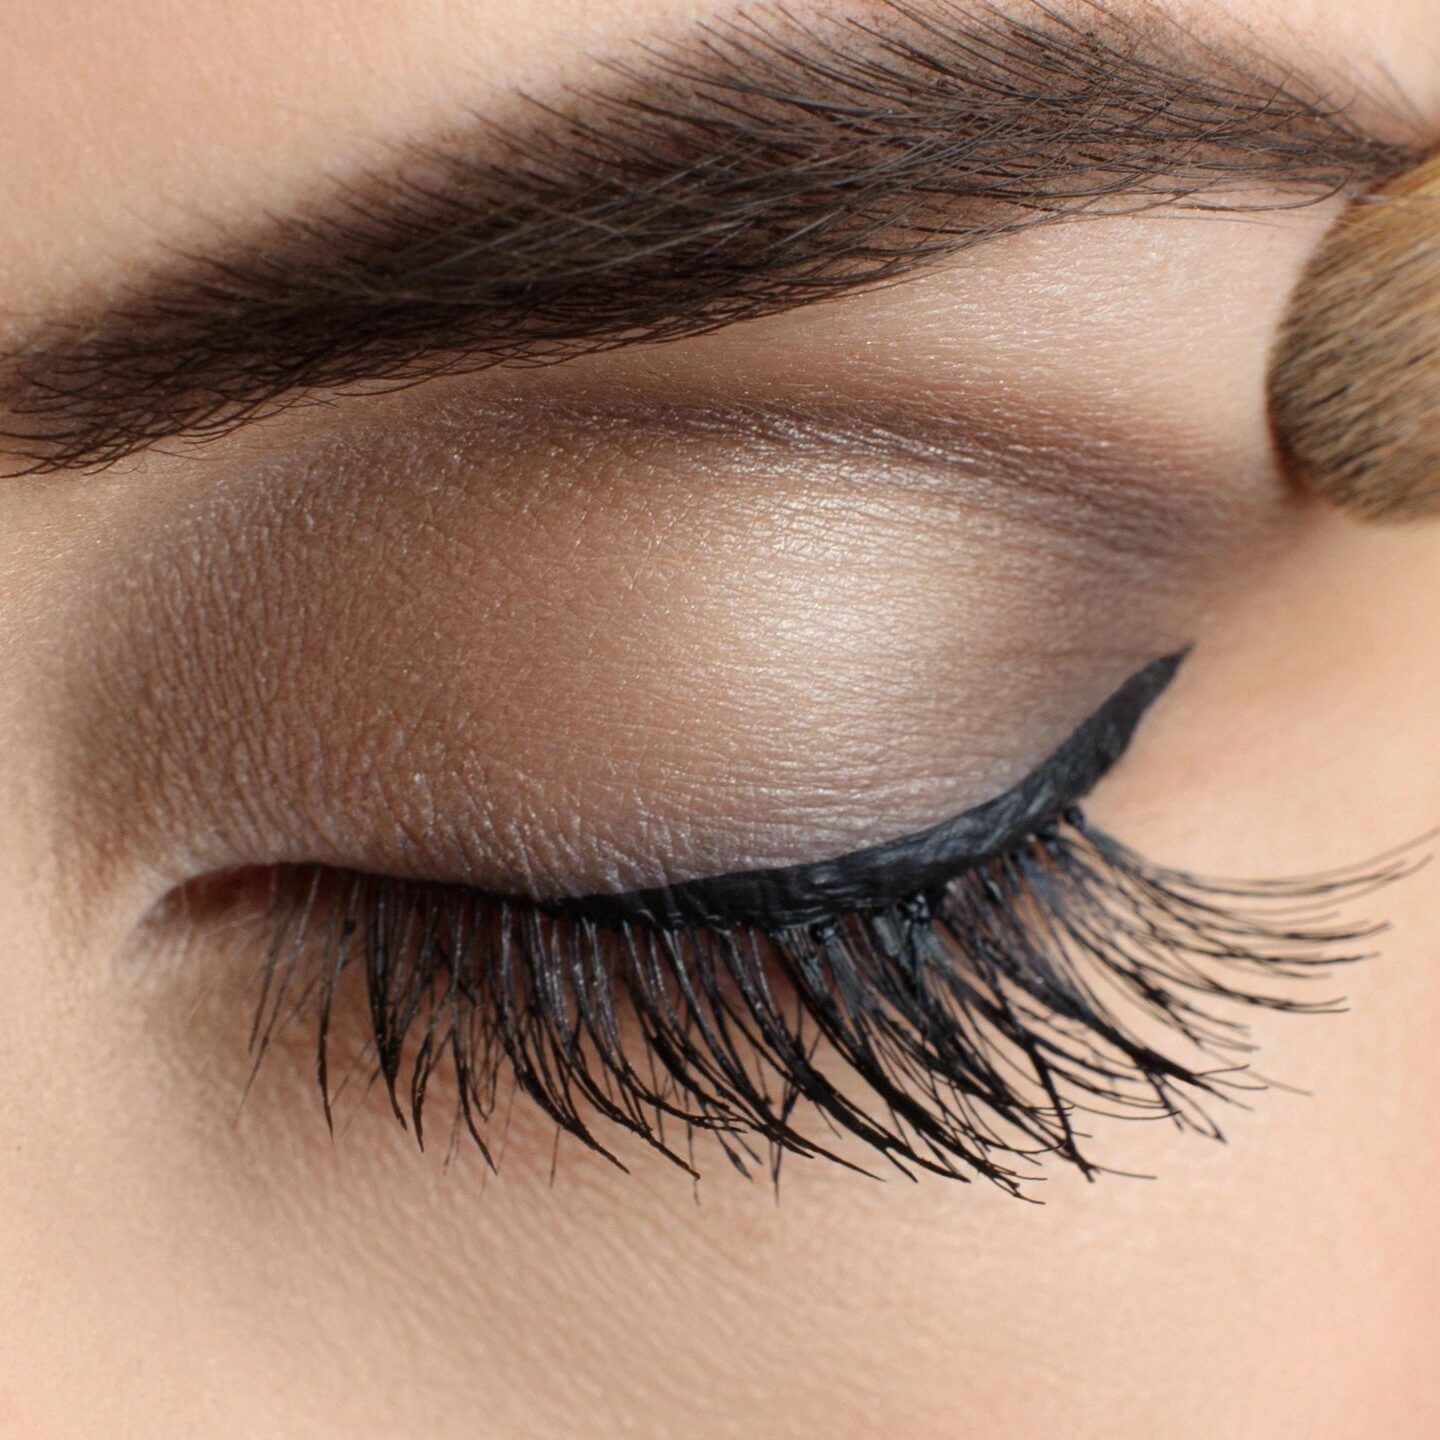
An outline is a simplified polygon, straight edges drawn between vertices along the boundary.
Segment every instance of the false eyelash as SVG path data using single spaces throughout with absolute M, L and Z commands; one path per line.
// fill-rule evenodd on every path
M 607 1124 L 635 1134 L 693 1176 L 695 1140 L 708 1134 L 741 1172 L 778 1174 L 783 1155 L 820 1156 L 863 1170 L 835 1148 L 835 1137 L 856 1136 L 903 1172 L 990 1179 L 1015 1194 L 1043 1156 L 1054 1155 L 1092 1177 L 1106 1169 L 1084 1151 L 1087 1115 L 1155 1115 L 1219 1138 L 1205 1104 L 1265 1086 L 1243 1063 L 1252 1049 L 1242 1011 L 1251 1006 L 1309 1014 L 1337 1009 L 1337 1000 L 1295 996 L 1292 985 L 1364 956 L 1357 949 L 1384 927 L 1340 920 L 1340 908 L 1415 868 L 1402 852 L 1350 870 L 1277 882 L 1229 883 L 1151 864 L 1095 827 L 1073 806 L 1011 851 L 886 909 L 785 929 L 662 929 L 642 920 L 603 924 L 456 887 L 305 866 L 274 871 L 276 926 L 252 1033 L 257 1069 L 281 1021 L 303 1012 L 317 1023 L 316 1072 L 327 1122 L 332 1119 L 331 1037 L 342 980 L 362 979 L 369 1027 L 368 1061 L 398 1117 L 423 1145 L 433 1081 L 445 1070 L 458 1098 L 451 1141 L 467 1133 L 493 1167 L 494 1151 L 485 1131 L 511 1085 L 535 1102 L 565 1133 L 624 1168 L 603 1137 Z

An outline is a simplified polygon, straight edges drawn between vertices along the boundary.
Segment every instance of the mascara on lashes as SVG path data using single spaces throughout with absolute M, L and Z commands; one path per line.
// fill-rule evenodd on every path
M 579 897 L 552 907 L 557 912 L 611 924 L 640 921 L 668 930 L 705 926 L 721 929 L 750 924 L 781 928 L 820 923 L 854 911 L 876 911 L 944 885 L 960 872 L 1006 852 L 1089 793 L 1126 750 L 1145 712 L 1173 681 L 1187 651 L 1156 659 L 1125 682 L 1036 769 L 1003 793 L 955 817 L 918 832 L 822 862 L 736 872 L 641 890 Z

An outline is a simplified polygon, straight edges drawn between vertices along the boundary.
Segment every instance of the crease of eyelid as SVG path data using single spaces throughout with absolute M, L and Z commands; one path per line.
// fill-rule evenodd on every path
M 981 394 L 848 395 L 840 402 L 823 397 L 676 398 L 632 385 L 589 387 L 580 379 L 562 389 L 479 395 L 468 382 L 457 394 L 440 394 L 418 408 L 367 417 L 348 415 L 334 428 L 322 417 L 315 433 L 300 435 L 316 471 L 351 464 L 372 465 L 381 446 L 398 445 L 432 471 L 438 456 L 450 464 L 471 454 L 491 465 L 497 436 L 507 445 L 549 445 L 579 438 L 613 444 L 629 457 L 662 445 L 715 447 L 784 472 L 807 460 L 833 467 L 853 462 L 867 466 L 863 483 L 954 498 L 979 512 L 988 505 L 1059 522 L 1072 537 L 1093 539 L 1108 552 L 1193 560 L 1197 525 L 1214 533 L 1255 526 L 1254 487 L 1213 485 L 1213 471 L 1224 462 L 1221 440 L 1202 450 L 1190 437 L 1157 436 L 1146 454 L 1135 453 L 1134 435 L 1093 412 L 1077 419 Z M 292 434 L 277 459 L 266 461 L 259 450 L 250 465 L 288 464 L 298 445 Z M 1279 471 L 1271 464 L 1264 475 L 1279 484 Z

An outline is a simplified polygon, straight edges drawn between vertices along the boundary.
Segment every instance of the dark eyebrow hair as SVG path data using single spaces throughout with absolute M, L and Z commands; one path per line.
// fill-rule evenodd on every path
M 393 387 L 503 363 L 553 363 L 585 352 L 672 340 L 904 278 L 975 244 L 1046 222 L 1171 206 L 1238 210 L 1304 203 L 1407 168 L 1419 151 L 1369 133 L 1316 85 L 1262 52 L 1245 31 L 1224 44 L 1195 39 L 1151 2 L 1121 13 L 1100 2 L 1061 10 L 1046 0 L 971 9 L 951 0 L 881 0 L 859 12 L 805 21 L 786 9 L 745 13 L 604 65 L 601 82 L 547 103 L 522 97 L 518 123 L 472 117 L 451 137 L 397 147 L 391 164 L 344 182 L 293 215 L 267 217 L 204 254 L 168 254 L 104 302 L 44 320 L 0 364 L 4 438 L 24 473 L 101 467 L 167 438 L 211 439 L 313 393 Z

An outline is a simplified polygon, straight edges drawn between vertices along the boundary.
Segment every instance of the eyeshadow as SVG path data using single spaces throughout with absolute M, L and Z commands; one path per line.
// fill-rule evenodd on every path
M 705 926 L 723 929 L 752 923 L 772 928 L 816 924 L 853 911 L 876 911 L 943 886 L 958 873 L 1001 854 L 1085 797 L 1125 752 L 1146 711 L 1173 681 L 1187 652 L 1182 651 L 1155 660 L 1127 680 L 1043 762 L 1010 789 L 954 817 L 917 832 L 821 862 L 735 872 L 646 889 L 580 897 L 544 907 L 553 912 L 614 924 L 641 921 L 668 930 Z

